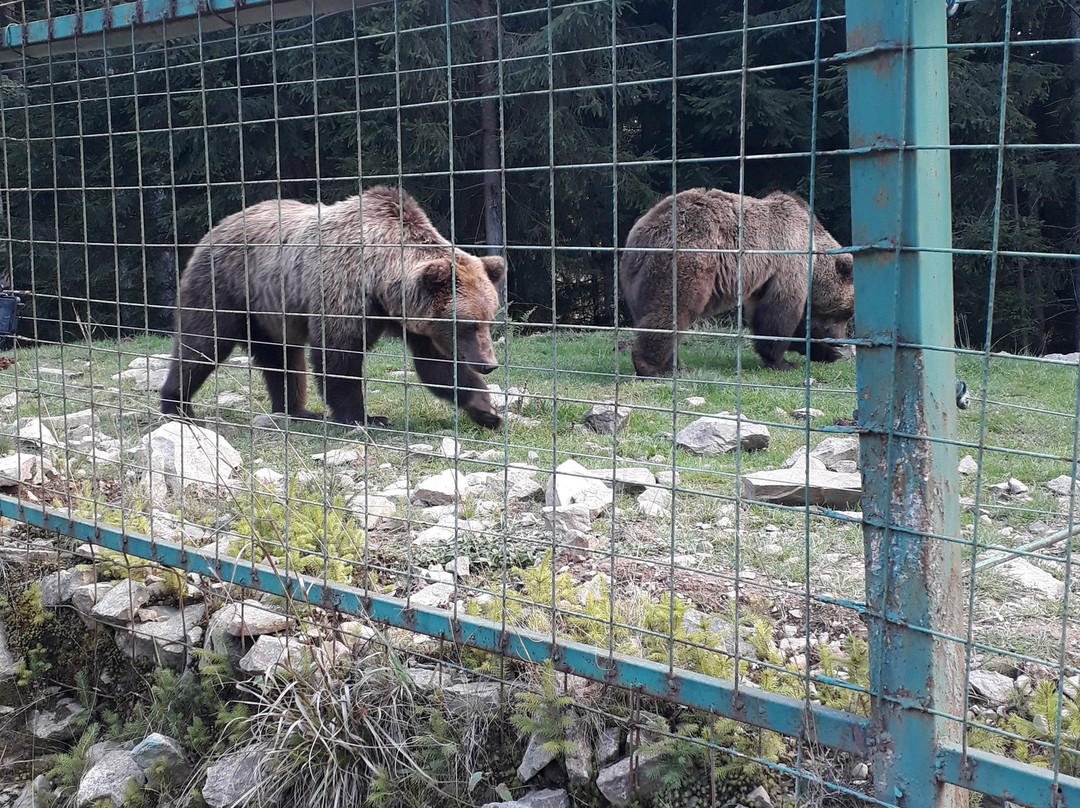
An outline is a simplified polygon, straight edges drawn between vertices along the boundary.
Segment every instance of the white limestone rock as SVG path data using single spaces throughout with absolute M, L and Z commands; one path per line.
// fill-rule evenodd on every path
M 1018 557 L 1002 564 L 996 569 L 1016 585 L 1026 590 L 1032 591 L 1052 600 L 1058 600 L 1064 598 L 1065 584 L 1046 571 L 1023 558 Z
M 438 474 L 422 480 L 412 491 L 410 497 L 411 501 L 431 506 L 438 505 L 445 505 L 457 502 L 459 497 L 467 491 L 468 485 L 465 476 L 455 469 L 446 469 Z
M 849 474 L 811 469 L 808 476 L 807 470 L 796 468 L 763 471 L 743 475 L 740 479 L 740 485 L 743 496 L 758 501 L 790 505 L 817 505 L 842 510 L 853 509 L 860 503 L 862 494 L 861 474 Z
M 124 805 L 127 790 L 132 780 L 141 786 L 146 782 L 146 774 L 131 757 L 130 749 L 114 749 L 101 755 L 80 780 L 75 799 L 76 808 L 88 808 L 100 800 L 107 799 L 117 806 Z
M 651 517 L 670 517 L 672 513 L 672 506 L 673 500 L 671 491 L 663 488 L 648 488 L 636 498 L 635 509 L 644 514 Z
M 212 808 L 230 808 L 240 802 L 251 790 L 255 788 L 268 770 L 270 765 L 266 755 L 266 748 L 260 744 L 253 744 L 240 751 L 225 756 L 208 768 L 201 793 L 203 800 Z
M 73 430 L 83 427 L 93 427 L 96 421 L 96 412 L 92 409 L 85 409 L 79 411 L 41 418 L 41 423 L 53 430 L 63 430 L 69 433 Z
M 363 492 L 352 497 L 348 504 L 350 511 L 363 520 L 365 530 L 375 529 L 387 519 L 395 515 L 397 508 L 396 504 L 386 497 Z
M 767 449 L 770 441 L 770 433 L 766 426 L 730 416 L 722 414 L 697 419 L 679 431 L 676 437 L 676 444 L 694 454 L 701 456 L 715 456 L 733 452 L 738 444 L 744 451 L 755 451 Z
M 280 665 L 295 669 L 302 664 L 306 654 L 310 656 L 310 648 L 300 642 L 297 638 L 280 635 L 261 635 L 255 642 L 247 653 L 238 662 L 239 668 L 246 673 L 257 675 L 267 674 Z
M 612 403 L 599 403 L 593 405 L 586 413 L 584 417 L 584 423 L 590 429 L 600 434 L 614 435 L 629 422 L 632 410 L 630 407 L 616 405 Z
M 851 436 L 843 437 L 826 437 L 817 444 L 811 452 L 811 456 L 822 462 L 826 468 L 833 471 L 837 471 L 837 465 L 845 461 L 851 461 L 858 463 L 860 458 L 859 447 L 859 438 Z
M 972 669 L 969 674 L 969 683 L 972 690 L 989 701 L 995 707 L 1005 704 L 1014 686 L 1014 682 L 1012 678 L 996 672 L 982 669 Z
M 177 421 L 170 421 L 144 437 L 141 456 L 146 459 L 148 471 L 143 476 L 143 484 L 148 488 L 153 506 L 164 509 L 170 495 L 192 486 L 204 486 L 216 489 L 229 486 L 237 482 L 234 472 L 242 466 L 242 456 L 224 437 L 209 429 Z
M 17 454 L 0 457 L 0 487 L 14 486 L 22 484 L 38 485 L 57 475 L 56 469 L 49 458 L 36 454 L 26 453 Z
M 268 467 L 264 467 L 256 470 L 252 475 L 254 479 L 269 489 L 274 490 L 279 490 L 283 488 L 285 481 L 285 477 L 282 473 Z
M 545 496 L 545 506 L 556 506 L 582 505 L 588 508 L 593 518 L 598 516 L 613 505 L 613 490 L 596 476 L 595 472 L 584 467 L 575 460 L 569 459 L 559 464 L 549 478 Z
M 126 623 L 132 620 L 135 612 L 149 601 L 149 595 L 146 585 L 141 582 L 128 579 L 119 583 L 94 604 L 90 614 L 95 619 L 111 623 Z
M 355 465 L 361 462 L 365 456 L 363 449 L 351 448 L 345 449 L 333 449 L 323 453 L 312 454 L 311 459 L 327 467 L 346 466 Z
M 216 614 L 220 614 L 231 607 L 231 612 L 227 613 L 226 633 L 234 637 L 254 637 L 286 630 L 295 624 L 295 618 L 267 606 L 256 600 L 249 599 L 237 604 L 229 604 Z
M 593 522 L 593 513 L 589 506 L 584 504 L 572 504 L 554 507 L 546 506 L 542 509 L 542 515 L 547 529 L 552 530 L 559 536 L 564 536 L 574 532 L 587 533 L 592 530 Z

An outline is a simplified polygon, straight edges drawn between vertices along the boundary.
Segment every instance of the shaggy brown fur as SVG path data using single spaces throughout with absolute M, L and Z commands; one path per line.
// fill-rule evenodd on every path
M 365 414 L 362 380 L 364 355 L 388 329 L 405 334 L 419 379 L 437 396 L 457 404 L 477 423 L 493 429 L 501 424 L 481 376 L 497 367 L 489 325 L 499 304 L 495 284 L 503 275 L 503 261 L 497 257 L 476 257 L 454 247 L 440 235 L 418 204 L 405 192 L 379 186 L 332 205 L 312 205 L 290 200 L 262 202 L 222 220 L 197 246 L 182 277 L 172 364 L 162 392 L 162 411 L 169 415 L 189 416 L 191 399 L 215 367 L 240 343 L 249 343 L 254 362 L 262 369 L 273 411 L 300 418 L 320 417 L 306 408 L 305 345 L 310 342 L 313 368 L 322 397 L 336 422 L 389 424 L 388 420 Z
M 631 352 L 639 376 L 670 376 L 677 348 L 677 335 L 698 319 L 733 310 L 738 306 L 740 195 L 701 188 L 681 192 L 674 197 L 676 222 L 674 246 L 672 235 L 673 198 L 669 196 L 643 215 L 630 231 L 620 263 L 620 287 L 635 327 L 641 329 Z M 744 318 L 758 338 L 754 346 L 767 367 L 786 370 L 795 366 L 783 357 L 789 347 L 804 353 L 806 302 L 810 287 L 810 337 L 815 340 L 844 338 L 855 307 L 851 255 L 824 253 L 841 247 L 817 220 L 813 220 L 813 284 L 809 284 L 808 260 L 810 220 L 809 207 L 799 198 L 775 192 L 764 199 L 742 196 L 743 249 L 741 298 Z M 812 342 L 810 356 L 813 361 L 834 361 L 844 356 L 843 346 Z

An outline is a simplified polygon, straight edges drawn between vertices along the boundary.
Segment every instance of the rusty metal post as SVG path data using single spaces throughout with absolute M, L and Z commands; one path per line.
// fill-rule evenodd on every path
M 959 534 L 955 409 L 947 63 L 944 0 L 862 0 L 847 5 L 853 243 L 855 254 L 857 361 L 864 525 L 871 662 L 871 754 L 876 798 L 906 808 L 959 808 L 967 795 L 940 779 L 938 751 L 959 738 L 960 722 L 949 718 L 962 710 L 961 645 L 941 636 L 963 636 L 960 543 L 950 540 Z

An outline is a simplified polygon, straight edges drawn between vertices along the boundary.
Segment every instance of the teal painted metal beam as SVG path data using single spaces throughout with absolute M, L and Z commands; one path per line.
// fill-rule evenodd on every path
M 734 683 L 620 654 L 609 655 L 604 649 L 569 641 L 553 641 L 549 635 L 518 629 L 506 629 L 499 623 L 443 610 L 409 605 L 407 601 L 294 573 L 288 577 L 267 565 L 221 558 L 210 552 L 95 523 L 61 512 L 0 495 L 0 516 L 11 518 L 88 543 L 230 583 L 357 615 L 366 615 L 377 622 L 537 664 L 551 658 L 557 669 L 601 682 L 634 689 L 646 694 L 852 753 L 864 755 L 867 719 L 814 704 L 809 710 L 805 702 L 748 686 L 735 690 Z
M 578 643 L 551 640 L 549 636 L 523 630 L 504 630 L 500 624 L 474 617 L 410 605 L 403 600 L 296 574 L 287 579 L 267 565 L 225 560 L 205 551 L 129 532 L 0 495 L 0 516 L 139 558 L 273 594 L 300 599 L 356 615 L 365 615 L 380 623 L 414 631 L 534 663 L 551 658 L 560 670 L 614 685 L 638 688 L 641 692 L 793 736 L 801 736 L 830 747 L 860 755 L 868 754 L 869 720 L 816 705 L 808 712 L 804 702 L 753 688 L 734 689 L 732 683 L 622 655 L 609 656 L 604 650 Z M 1080 804 L 1080 780 L 994 755 L 948 743 L 939 749 L 935 758 L 936 776 L 944 782 L 1046 808 L 1077 808 Z
M 138 0 L 132 2 L 4 27 L 0 45 L 0 62 L 10 62 L 26 56 L 35 57 L 78 50 L 94 50 L 176 38 L 243 25 L 330 13 L 382 3 L 389 0 Z
M 941 779 L 1012 802 L 1024 805 L 1069 808 L 1080 806 L 1080 779 L 1055 773 L 1049 769 L 1039 768 L 980 750 L 950 744 L 942 747 L 938 752 Z
M 861 0 L 847 5 L 849 119 L 852 222 L 856 295 L 857 376 L 867 584 L 867 622 L 869 627 L 874 795 L 884 802 L 908 808 L 961 808 L 967 796 L 941 778 L 934 751 L 959 741 L 960 723 L 942 716 L 962 716 L 964 671 L 960 645 L 941 636 L 963 636 L 960 544 L 933 536 L 959 537 L 953 338 L 950 184 L 945 5 L 941 0 Z
M 860 755 L 868 754 L 869 720 L 816 705 L 808 712 L 804 702 L 753 688 L 734 689 L 733 683 L 623 655 L 609 656 L 604 650 L 578 643 L 552 640 L 549 636 L 523 630 L 506 630 L 498 623 L 449 611 L 410 606 L 406 601 L 297 574 L 287 579 L 267 565 L 221 559 L 206 551 L 129 532 L 0 495 L 0 516 L 139 558 L 273 594 L 299 599 L 409 630 L 535 663 L 551 658 L 560 670 L 617 686 L 638 688 L 640 692 L 793 736 L 801 736 L 830 747 Z M 1080 780 L 994 755 L 952 744 L 940 747 L 936 757 L 937 776 L 944 782 L 1046 808 L 1075 808 L 1080 805 Z

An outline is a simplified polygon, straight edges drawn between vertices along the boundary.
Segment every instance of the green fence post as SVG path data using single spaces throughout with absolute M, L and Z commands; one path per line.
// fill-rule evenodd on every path
M 966 794 L 941 780 L 937 750 L 959 738 L 960 723 L 949 718 L 962 710 L 961 644 L 940 639 L 940 635 L 962 636 L 961 544 L 940 537 L 957 537 L 959 529 L 955 427 L 950 191 L 947 65 L 944 0 L 863 0 L 847 4 L 853 241 L 855 256 L 857 366 L 865 547 L 871 664 L 871 754 L 876 798 L 903 807 L 959 807 Z

